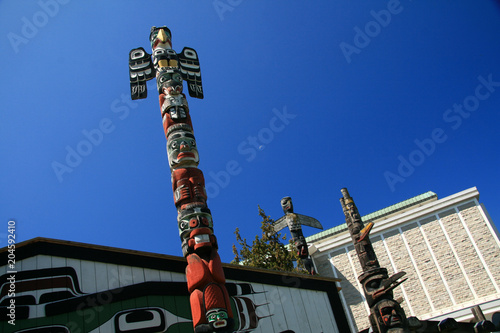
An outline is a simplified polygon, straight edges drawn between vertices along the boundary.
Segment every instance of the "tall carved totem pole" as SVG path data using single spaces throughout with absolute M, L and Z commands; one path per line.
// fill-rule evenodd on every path
M 309 255 L 307 243 L 303 234 L 301 225 L 307 225 L 316 228 L 323 229 L 322 225 L 317 219 L 293 212 L 293 206 L 291 197 L 285 197 L 281 199 L 281 205 L 285 215 L 274 222 L 273 227 L 276 233 L 288 226 L 291 233 L 293 242 L 299 258 L 304 262 L 304 266 L 311 275 L 315 275 L 314 265 Z
M 172 49 L 170 29 L 163 27 L 151 27 L 150 39 L 152 50 L 152 55 L 146 52 L 142 47 L 131 50 L 129 54 L 129 69 L 132 100 L 147 98 L 147 81 L 156 77 L 163 126 L 167 141 L 167 151 L 173 189 L 173 198 L 178 214 L 177 219 L 183 254 L 187 260 L 186 275 L 194 329 L 195 333 L 206 332 L 233 332 L 234 321 L 227 291 L 225 287 L 225 278 L 218 250 L 217 240 L 213 232 L 213 223 L 211 213 L 208 207 L 203 172 L 198 168 L 199 160 L 188 104 L 183 89 L 183 80 L 187 81 L 189 96 L 197 98 L 203 98 L 200 69 L 198 55 L 194 49 L 186 47 L 178 54 Z
M 406 274 L 402 271 L 389 277 L 387 269 L 380 267 L 375 253 L 369 238 L 369 234 L 373 226 L 371 222 L 364 226 L 357 208 L 345 187 L 341 191 L 343 196 L 340 200 L 345 216 L 347 226 L 349 230 L 362 269 L 362 273 L 358 279 L 363 288 L 364 294 L 370 310 L 370 323 L 374 332 L 383 333 L 398 333 L 409 332 L 407 319 L 404 311 L 398 302 L 393 299 L 393 289 L 406 280 L 398 280 Z

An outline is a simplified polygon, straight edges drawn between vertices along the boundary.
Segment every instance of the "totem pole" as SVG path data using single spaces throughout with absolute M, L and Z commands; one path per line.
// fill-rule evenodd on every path
M 309 226 L 320 229 L 323 229 L 321 223 L 317 220 L 311 217 L 294 213 L 292 201 L 290 197 L 284 197 L 281 201 L 281 205 L 285 215 L 274 222 L 273 226 L 275 231 L 278 232 L 288 226 L 292 236 L 292 240 L 299 257 L 303 262 L 305 267 L 311 275 L 315 274 L 314 266 L 312 260 L 309 255 L 308 248 L 305 238 L 303 235 L 301 225 Z
M 357 208 L 345 187 L 341 191 L 344 196 L 340 200 L 345 216 L 347 226 L 349 230 L 362 269 L 362 273 L 358 278 L 363 288 L 364 294 L 370 310 L 370 323 L 374 332 L 381 333 L 398 333 L 409 332 L 408 327 L 408 321 L 404 311 L 398 302 L 393 299 L 393 289 L 406 280 L 398 280 L 406 274 L 402 271 L 389 277 L 387 269 L 380 267 L 375 253 L 369 238 L 369 234 L 373 226 L 371 222 L 364 226 Z
M 183 80 L 187 81 L 189 96 L 197 98 L 203 98 L 200 69 L 198 55 L 194 49 L 185 47 L 179 55 L 172 49 L 170 29 L 163 27 L 151 27 L 150 39 L 152 50 L 152 56 L 141 47 L 131 50 L 129 54 L 129 67 L 132 100 L 147 98 L 147 81 L 156 77 L 163 126 L 167 141 L 167 151 L 173 189 L 173 198 L 178 214 L 177 219 L 183 254 L 187 258 L 186 276 L 195 333 L 206 332 L 233 332 L 234 321 L 227 291 L 225 285 L 225 278 L 218 250 L 217 240 L 213 232 L 213 223 L 211 213 L 208 207 L 203 174 L 198 168 L 199 158 L 187 101 L 183 91 Z

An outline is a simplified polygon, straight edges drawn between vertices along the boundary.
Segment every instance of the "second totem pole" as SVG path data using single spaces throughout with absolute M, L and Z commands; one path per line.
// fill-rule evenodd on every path
M 233 332 L 234 321 L 227 291 L 225 287 L 225 278 L 218 250 L 217 240 L 213 232 L 213 223 L 211 213 L 208 207 L 203 172 L 198 168 L 199 158 L 186 96 L 183 92 L 183 80 L 187 82 L 190 97 L 203 98 L 203 93 L 198 55 L 194 49 L 186 47 L 178 54 L 172 48 L 170 30 L 165 26 L 151 28 L 150 39 L 152 56 L 141 47 L 131 50 L 129 54 L 129 68 L 131 92 L 132 99 L 147 98 L 147 81 L 156 77 L 163 126 L 167 141 L 167 151 L 173 189 L 173 198 L 178 214 L 177 219 L 183 254 L 187 258 L 186 276 L 188 289 L 190 293 L 190 303 L 195 333 L 214 332 Z
M 370 240 L 369 234 L 374 224 L 369 222 L 365 227 L 353 199 L 345 187 L 341 191 L 343 196 L 340 200 L 345 216 L 346 223 L 352 239 L 361 266 L 362 272 L 358 279 L 363 289 L 365 298 L 370 310 L 370 314 L 369 318 L 371 327 L 375 333 L 408 333 L 408 321 L 404 311 L 398 302 L 393 299 L 393 289 L 406 280 L 399 280 L 407 273 L 403 272 L 396 273 L 389 278 L 387 269 L 380 266 Z

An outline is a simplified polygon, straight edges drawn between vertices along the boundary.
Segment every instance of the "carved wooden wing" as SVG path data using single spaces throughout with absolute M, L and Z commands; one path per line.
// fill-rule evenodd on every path
M 284 228 L 288 226 L 287 220 L 285 215 L 274 222 L 273 225 L 275 232 L 278 232 Z
M 146 82 L 151 79 L 154 78 L 156 73 L 151 60 L 151 55 L 146 52 L 142 47 L 134 49 L 129 52 L 129 72 L 130 80 L 131 96 L 133 100 L 147 98 L 147 87 Z
M 198 56 L 195 50 L 189 47 L 185 47 L 182 51 L 178 56 L 181 71 L 183 78 L 187 83 L 190 96 L 196 98 L 203 99 L 203 93 L 201 77 L 201 73 L 199 61 Z
M 323 228 L 321 224 L 317 219 L 307 216 L 299 214 L 295 214 L 298 216 L 299 220 L 299 222 L 303 225 L 312 227 L 320 229 L 324 229 Z

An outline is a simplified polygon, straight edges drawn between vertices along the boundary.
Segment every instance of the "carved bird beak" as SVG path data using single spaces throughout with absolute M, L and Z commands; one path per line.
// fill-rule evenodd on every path
M 160 29 L 159 34 L 158 32 L 157 38 L 163 43 L 165 43 L 167 40 L 167 36 L 163 29 Z

